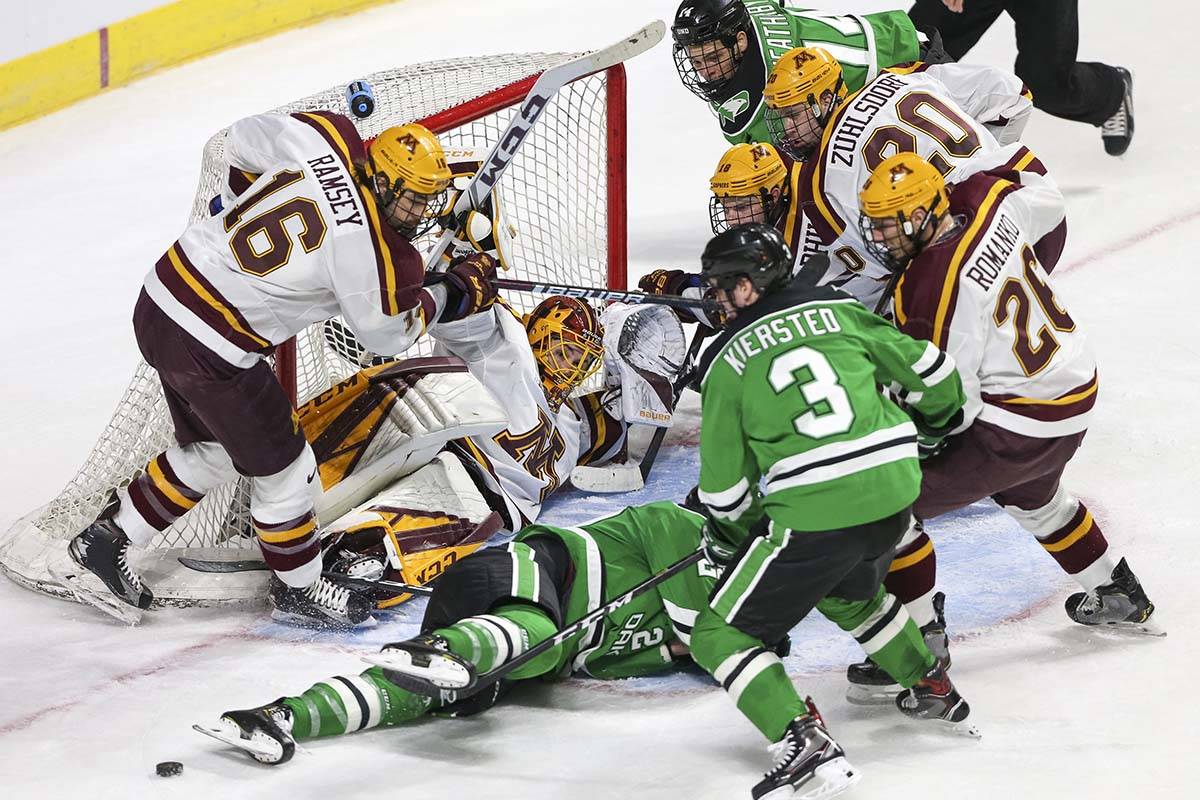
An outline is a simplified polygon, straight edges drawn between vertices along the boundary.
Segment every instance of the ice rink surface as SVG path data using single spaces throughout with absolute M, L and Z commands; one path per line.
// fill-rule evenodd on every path
M 1105 156 L 1097 130 L 1036 114 L 1024 135 L 1070 199 L 1068 249 L 1054 274 L 1055 290 L 1092 337 L 1101 363 L 1101 394 L 1091 431 L 1066 476 L 1143 581 L 1169 634 L 1164 640 L 1105 634 L 1069 623 L 1061 605 L 1072 584 L 1022 530 L 985 505 L 934 526 L 954 648 L 954 673 L 985 736 L 979 743 L 932 733 L 888 710 L 849 706 L 842 698 L 844 664 L 858 656 L 854 644 L 820 621 L 800 625 L 788 664 L 801 691 L 815 695 L 829 725 L 865 778 L 847 798 L 1200 797 L 1193 670 L 1200 656 L 1191 600 L 1200 553 L 1194 515 L 1200 443 L 1194 403 L 1200 384 L 1194 317 L 1200 237 L 1200 114 L 1188 54 L 1200 13 L 1191 4 L 1091 0 L 1083 5 L 1080 57 L 1130 66 L 1136 74 L 1137 134 L 1127 157 Z M 261 704 L 333 674 L 358 672 L 357 653 L 412 632 L 420 608 L 404 608 L 373 631 L 352 637 L 314 636 L 271 624 L 262 610 L 165 610 L 128 629 L 89 609 L 36 595 L 0 579 L 0 790 L 6 798 L 470 797 L 475 798 L 743 798 L 769 763 L 762 740 L 720 691 L 694 676 L 612 683 L 585 681 L 533 687 L 480 718 L 423 723 L 311 743 L 282 769 L 261 768 L 188 730 L 228 709 Z M 675 9 L 673 1 L 409 0 L 247 45 L 110 92 L 0 135 L 0 223 L 7 311 L 0 319 L 5 380 L 0 428 L 0 527 L 49 499 L 71 476 L 111 413 L 136 361 L 129 316 L 142 277 L 187 221 L 202 145 L 213 131 L 239 118 L 382 68 L 469 54 L 593 49 Z M 657 266 L 693 267 L 707 236 L 707 177 L 725 145 L 706 109 L 679 85 L 666 43 L 629 64 L 630 250 L 634 275 Z M 678 497 L 691 483 L 697 417 L 693 395 L 645 497 Z M 565 494 L 551 505 L 548 521 L 578 521 L 629 501 Z M 1003 18 L 967 59 L 1008 66 L 1012 59 L 1011 25 Z M 157 779 L 153 764 L 170 758 L 186 764 L 182 778 Z M 873 10 L 893 3 L 842 2 L 837 9 Z

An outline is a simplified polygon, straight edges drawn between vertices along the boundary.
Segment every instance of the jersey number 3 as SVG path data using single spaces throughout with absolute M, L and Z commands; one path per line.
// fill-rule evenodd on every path
M 855 415 L 845 389 L 840 385 L 837 374 L 822 352 L 802 346 L 775 357 L 771 363 L 767 378 L 775 392 L 781 394 L 793 386 L 798 386 L 808 408 L 793 420 L 795 430 L 802 435 L 816 439 L 847 432 L 852 426 Z
M 316 203 L 309 198 L 295 197 L 245 220 L 248 211 L 276 192 L 303 179 L 304 173 L 285 170 L 276 174 L 267 185 L 242 199 L 229 212 L 224 221 L 225 231 L 234 231 L 228 243 L 243 272 L 262 277 L 286 265 L 291 258 L 294 234 L 306 254 L 320 247 L 327 232 L 327 226 Z M 293 230 L 289 231 L 287 224 L 293 219 Z

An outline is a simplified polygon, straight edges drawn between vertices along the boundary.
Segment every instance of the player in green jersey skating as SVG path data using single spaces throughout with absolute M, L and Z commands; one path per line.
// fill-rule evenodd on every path
M 577 527 L 528 526 L 508 545 L 478 551 L 450 566 L 435 584 L 418 637 L 383 648 L 443 650 L 469 662 L 479 674 L 494 669 L 699 548 L 704 515 L 675 503 L 657 502 L 631 508 Z M 256 708 L 226 712 L 212 731 L 229 743 L 243 748 L 265 763 L 284 763 L 293 755 L 296 741 L 406 723 L 429 713 L 454 716 L 477 713 L 490 707 L 516 680 L 561 678 L 576 672 L 604 679 L 635 677 L 666 671 L 686 661 L 693 622 L 715 585 L 718 571 L 709 561 L 702 560 L 606 615 L 602 624 L 581 631 L 475 695 L 460 697 L 449 691 L 436 699 L 401 687 L 404 678 L 374 666 L 359 674 L 329 677 L 296 696 L 285 697 Z
M 702 391 L 699 497 L 711 516 L 703 529 L 704 545 L 714 563 L 729 563 L 710 602 L 701 609 L 692 633 L 692 658 L 720 682 L 744 714 L 771 742 L 778 763 L 753 790 L 753 797 L 828 797 L 858 780 L 810 700 L 802 700 L 770 646 L 815 608 L 856 638 L 867 653 L 903 687 L 896 704 L 908 716 L 942 721 L 969 733 L 968 708 L 900 603 L 881 588 L 894 550 L 910 521 L 910 507 L 920 490 L 919 445 L 930 448 L 960 420 L 965 395 L 952 359 L 933 345 L 907 337 L 840 290 L 812 286 L 807 272 L 791 280 L 792 256 L 778 231 L 762 224 L 736 226 L 710 240 L 702 257 L 702 278 L 723 305 L 729 319 L 722 334 L 706 351 L 699 367 Z M 904 407 L 882 395 L 879 386 L 886 386 Z
M 842 15 L 810 9 L 789 8 L 793 4 L 776 0 L 682 0 L 672 25 L 675 63 L 683 84 L 709 104 L 730 144 L 770 140 L 764 117 L 763 91 L 769 71 L 784 53 L 797 46 L 819 46 L 832 53 L 842 66 L 848 91 L 856 91 L 882 69 L 921 58 L 938 61 L 937 52 L 923 53 L 916 30 L 908 16 L 900 10 L 861 15 Z

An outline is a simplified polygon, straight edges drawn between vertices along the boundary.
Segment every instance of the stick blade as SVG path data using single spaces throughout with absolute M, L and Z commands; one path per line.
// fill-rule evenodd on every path
M 641 490 L 644 486 L 644 479 L 639 465 L 631 464 L 598 467 L 578 466 L 571 471 L 571 481 L 574 486 L 582 491 L 596 493 L 621 493 Z

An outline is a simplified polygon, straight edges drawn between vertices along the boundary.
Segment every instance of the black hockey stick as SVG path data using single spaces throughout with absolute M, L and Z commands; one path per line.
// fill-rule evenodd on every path
M 431 595 L 433 590 L 428 587 L 378 579 L 356 578 L 340 573 L 322 570 L 321 576 L 335 583 L 354 588 L 374 590 L 382 590 L 393 593 L 403 593 L 417 595 Z M 196 571 L 208 573 L 228 573 L 252 571 L 269 571 L 270 567 L 262 560 L 240 560 L 226 561 L 195 559 L 187 557 L 178 557 L 178 561 L 184 566 Z
M 369 654 L 362 657 L 365 662 L 390 670 L 405 673 L 404 687 L 432 697 L 441 697 L 443 690 L 451 689 L 457 692 L 459 699 L 477 693 L 578 633 L 603 620 L 605 616 L 628 603 L 633 599 L 685 570 L 705 557 L 703 549 L 698 549 L 576 621 L 562 628 L 553 635 L 515 658 L 479 676 L 471 669 L 463 669 L 463 662 L 452 654 L 443 654 L 442 663 L 464 677 L 466 682 L 461 686 L 440 686 L 406 669 L 412 664 L 409 651 L 401 649 L 385 650 L 376 654 Z M 440 654 L 422 648 L 421 655 L 435 658 Z
M 656 20 L 614 44 L 546 69 L 538 78 L 502 133 L 464 190 L 460 192 L 451 212 L 454 219 L 463 219 L 467 211 L 480 209 L 511 162 L 542 113 L 563 86 L 572 81 L 609 68 L 650 49 L 664 37 L 666 28 L 662 21 Z M 426 271 L 437 270 L 441 258 L 460 231 L 447 227 L 426 259 Z
M 497 288 L 541 294 L 560 295 L 582 299 L 601 301 L 613 301 L 634 304 L 652 304 L 665 305 L 673 308 L 696 309 L 715 312 L 720 310 L 719 304 L 714 300 L 703 298 L 691 298 L 675 295 L 660 295 L 630 290 L 621 290 L 602 287 L 588 287 L 537 281 L 532 281 L 498 278 L 492 281 Z

